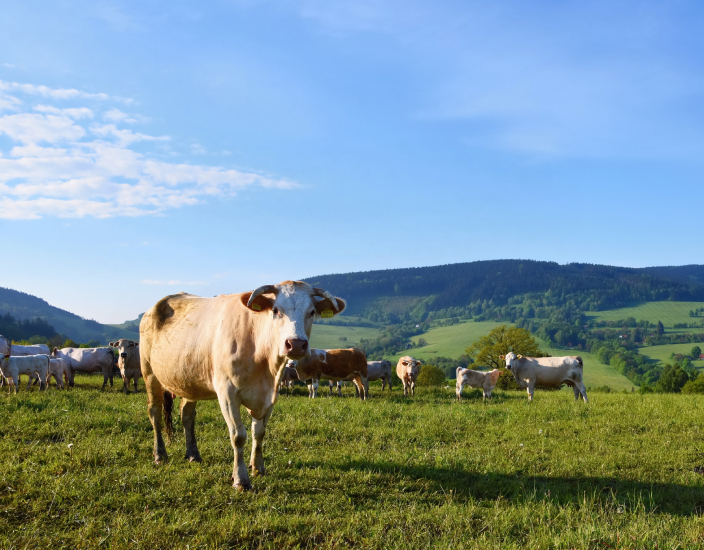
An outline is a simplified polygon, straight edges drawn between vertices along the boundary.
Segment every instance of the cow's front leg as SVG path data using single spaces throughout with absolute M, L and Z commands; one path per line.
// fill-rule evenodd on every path
M 19 379 L 19 375 L 13 375 L 12 378 L 12 384 L 14 388 L 14 393 L 17 394 L 19 390 L 19 383 L 20 383 Z
M 575 398 L 575 401 L 578 401 L 580 396 L 580 390 L 577 386 L 576 384 L 572 384 L 572 387 Z
M 462 397 L 461 398 L 461 393 L 463 388 L 463 384 L 459 383 L 457 384 L 456 385 L 456 397 L 457 401 L 461 401 Z
M 410 384 L 411 390 L 411 394 L 414 398 L 415 383 L 415 380 L 411 380 Z
M 529 382 L 527 388 L 527 390 L 529 401 L 533 401 L 535 383 L 531 382 Z
M 587 397 L 586 388 L 583 383 L 584 382 L 580 382 L 580 386 L 579 389 L 585 403 L 589 402 L 588 401 Z
M 137 394 L 138 392 L 138 382 L 139 376 L 137 375 L 135 375 L 133 379 L 134 389 L 134 393 Z
M 273 406 L 271 406 L 260 420 L 252 417 L 252 423 L 253 441 L 250 465 L 254 476 L 265 474 L 265 469 L 263 455 L 263 437 L 264 439 L 267 424 L 273 410 Z
M 244 446 L 247 437 L 246 430 L 241 418 L 241 401 L 236 387 L 229 381 L 225 381 L 216 388 L 218 399 L 222 413 L 228 426 L 229 431 L 234 453 L 233 479 L 234 481 L 233 486 L 240 491 L 244 491 L 252 489 L 244 459 Z
M 154 431 L 154 459 L 156 464 L 160 464 L 167 461 L 168 457 L 162 435 L 162 426 L 163 420 L 162 411 L 164 404 L 164 390 L 157 378 L 152 374 L 148 374 L 145 378 L 145 383 L 147 395 L 148 415 Z M 151 372 L 150 367 L 147 372 Z
M 197 401 L 190 401 L 185 398 L 181 398 L 180 408 L 182 424 L 184 429 L 186 444 L 186 453 L 185 458 L 191 462 L 203 462 L 197 447 L 195 433 L 195 421 Z

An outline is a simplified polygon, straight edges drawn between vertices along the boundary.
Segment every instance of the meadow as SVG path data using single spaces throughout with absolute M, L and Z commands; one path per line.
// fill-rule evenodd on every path
M 653 346 L 647 346 L 639 348 L 638 352 L 663 366 L 668 363 L 672 364 L 673 360 L 669 358 L 672 353 L 688 356 L 695 345 L 697 345 L 701 348 L 704 347 L 704 344 L 696 344 L 689 343 L 685 344 L 673 344 Z M 704 360 L 696 360 L 691 363 L 696 368 L 700 369 L 704 368 Z
M 622 320 L 632 316 L 636 321 L 645 320 L 655 324 L 660 320 L 666 328 L 672 328 L 675 323 L 690 323 L 694 322 L 699 323 L 704 321 L 703 317 L 689 317 L 689 311 L 704 307 L 704 302 L 691 302 L 661 301 L 659 302 L 648 302 L 629 307 L 596 312 L 588 312 L 586 316 L 590 319 L 609 321 L 613 321 Z M 695 329 L 690 329 L 685 332 L 697 331 Z
M 454 402 L 454 388 L 419 388 L 414 399 L 404 399 L 397 387 L 390 395 L 372 383 L 372 397 L 366 404 L 349 396 L 307 399 L 302 388 L 279 398 L 263 445 L 268 475 L 253 479 L 254 491 L 240 494 L 231 487 L 232 453 L 225 424 L 216 401 L 199 403 L 196 426 L 203 464 L 184 462 L 184 440 L 177 417 L 177 437 L 168 447 L 172 461 L 163 466 L 152 465 L 152 432 L 147 416 L 143 384 L 138 395 L 121 395 L 118 388 L 101 392 L 99 377 L 79 376 L 76 389 L 22 392 L 17 396 L 0 393 L 0 477 L 0 540 L 4 548 L 279 548 L 697 548 L 704 544 L 704 479 L 697 468 L 704 465 L 703 434 L 704 397 L 683 395 L 591 394 L 587 405 L 562 392 L 537 392 L 534 403 L 528 403 L 524 393 L 495 392 L 492 401 L 483 404 L 478 391 L 466 392 L 462 403 Z

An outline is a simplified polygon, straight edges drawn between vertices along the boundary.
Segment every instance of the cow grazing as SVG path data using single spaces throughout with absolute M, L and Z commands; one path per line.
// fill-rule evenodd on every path
M 97 348 L 63 348 L 60 350 L 54 347 L 53 355 L 64 359 L 67 363 L 69 375 L 69 386 L 73 387 L 75 383 L 75 374 L 79 372 L 84 373 L 102 372 L 104 379 L 102 388 L 104 389 L 109 381 L 111 388 L 113 385 L 113 373 L 114 353 L 111 347 L 101 347 Z
M 397 375 L 402 381 L 404 388 L 404 396 L 407 396 L 410 390 L 411 395 L 414 396 L 415 382 L 420 371 L 421 365 L 421 361 L 409 356 L 404 356 L 399 359 L 396 369 Z
M 566 384 L 572 387 L 576 401 L 581 395 L 586 403 L 588 401 L 585 387 L 583 383 L 583 361 L 581 357 L 577 356 L 534 358 L 517 355 L 513 352 L 509 352 L 506 356 L 499 357 L 506 362 L 506 368 L 512 372 L 517 383 L 522 387 L 526 387 L 529 397 L 529 401 L 533 399 L 535 386 L 540 385 L 548 387 L 557 387 Z
M 50 350 L 48 346 L 44 344 L 29 345 L 23 346 L 25 345 L 12 344 L 10 354 L 12 356 L 20 356 L 43 355 L 50 355 Z
M 117 365 L 124 383 L 123 390 L 127 394 L 129 390 L 130 380 L 133 380 L 134 388 L 134 393 L 138 393 L 138 380 L 141 375 L 141 370 L 138 343 L 127 339 L 121 339 L 117 341 L 109 343 L 110 348 L 117 348 L 118 352 Z
M 299 380 L 297 371 L 294 366 L 288 366 L 296 363 L 289 361 L 285 367 L 281 377 L 281 380 L 279 388 L 280 390 L 285 387 L 290 390 L 293 386 L 295 381 Z
M 296 361 L 296 368 L 299 378 L 310 382 L 309 387 L 309 397 L 316 397 L 318 385 L 321 379 L 335 382 L 347 380 L 353 381 L 362 400 L 366 400 L 365 382 L 367 374 L 367 367 L 366 356 L 363 351 L 355 348 L 348 349 L 333 349 L 327 350 L 311 349 L 309 356 Z
M 489 372 L 482 372 L 458 367 L 456 370 L 456 392 L 457 400 L 461 400 L 461 394 L 462 390 L 465 385 L 474 388 L 482 388 L 483 392 L 483 399 L 491 398 L 491 392 L 497 384 L 501 370 L 495 369 Z
M 31 384 L 31 376 L 35 373 L 37 374 L 40 382 L 40 390 L 45 390 L 47 382 L 47 375 L 49 367 L 49 355 L 12 356 L 6 354 L 0 360 L 0 370 L 3 376 L 14 388 L 16 394 L 19 389 L 19 376 L 24 374 L 30 377 Z
M 227 424 L 234 453 L 233 481 L 237 490 L 250 490 L 251 486 L 244 458 L 244 445 L 248 436 L 239 410 L 244 405 L 252 417 L 253 444 L 250 463 L 254 476 L 265 472 L 262 445 L 266 427 L 273 409 L 284 366 L 288 360 L 300 360 L 308 355 L 310 334 L 315 317 L 330 317 L 345 310 L 345 302 L 326 291 L 299 281 L 286 281 L 276 285 L 261 286 L 253 292 L 202 298 L 184 293 L 167 296 L 145 313 L 140 324 L 140 359 L 147 395 L 149 417 L 154 430 L 154 457 L 157 464 L 168 459 L 162 435 L 162 407 L 167 416 L 167 435 L 173 429 L 168 418 L 172 393 L 181 397 L 181 416 L 186 442 L 186 458 L 192 461 L 201 461 L 194 433 L 195 408 L 198 400 L 217 399 Z

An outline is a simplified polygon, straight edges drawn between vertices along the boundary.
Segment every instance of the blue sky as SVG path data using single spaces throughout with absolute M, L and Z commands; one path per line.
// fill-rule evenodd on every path
M 42 297 L 55 305 L 105 323 L 132 319 L 165 295 L 183 290 L 205 296 L 246 290 L 264 284 L 327 273 L 428 265 L 498 258 L 516 258 L 638 266 L 700 263 L 704 144 L 704 7 L 695 2 L 546 2 L 242 0 L 204 2 L 4 1 L 0 27 L 0 235 L 5 257 L 0 284 Z

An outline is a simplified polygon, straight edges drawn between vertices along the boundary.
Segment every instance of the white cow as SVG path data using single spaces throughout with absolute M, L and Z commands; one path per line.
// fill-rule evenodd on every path
M 11 355 L 11 340 L 1 335 L 0 336 L 0 356 L 9 355 Z
M 50 350 L 48 346 L 44 344 L 29 345 L 23 346 L 25 345 L 12 344 L 10 354 L 12 356 L 19 356 L 44 355 L 50 355 Z
M 62 358 L 67 362 L 69 371 L 69 386 L 73 388 L 75 375 L 78 372 L 85 373 L 102 372 L 104 379 L 102 388 L 105 388 L 109 380 L 111 388 L 113 385 L 113 367 L 115 356 L 111 347 L 100 347 L 98 348 L 64 348 L 60 350 L 54 347 L 53 355 Z
M 460 367 L 456 368 L 456 395 L 458 400 L 461 400 L 461 394 L 462 390 L 465 385 L 474 388 L 482 388 L 483 392 L 483 399 L 491 398 L 491 392 L 496 385 L 500 374 L 500 370 L 496 369 L 489 372 L 482 372 Z
M 47 388 L 49 387 L 51 378 L 53 376 L 56 382 L 57 389 L 65 389 L 68 384 L 69 379 L 68 366 L 65 360 L 57 357 L 49 356 L 49 366 L 46 380 L 47 384 Z M 33 373 L 30 377 L 27 387 L 29 390 L 30 384 L 32 385 L 36 384 L 39 379 L 37 373 Z
M 404 397 L 408 395 L 409 390 L 412 396 L 414 396 L 415 382 L 422 366 L 421 361 L 409 356 L 405 356 L 400 358 L 396 368 L 397 375 L 402 381 L 404 388 Z
M 31 377 L 35 372 L 38 376 L 40 381 L 40 390 L 46 390 L 47 375 L 49 364 L 49 356 L 45 355 L 17 356 L 4 355 L 0 361 L 0 369 L 4 378 L 13 386 L 16 394 L 19 388 L 19 376 L 24 374 Z
M 535 386 L 540 385 L 548 387 L 559 387 L 564 384 L 571 386 L 577 401 L 581 395 L 585 402 L 588 401 L 585 387 L 583 383 L 583 361 L 581 357 L 575 356 L 534 358 L 517 355 L 513 352 L 509 352 L 506 356 L 499 357 L 506 362 L 506 368 L 512 372 L 517 383 L 522 387 L 526 387 L 530 400 L 532 400 Z

